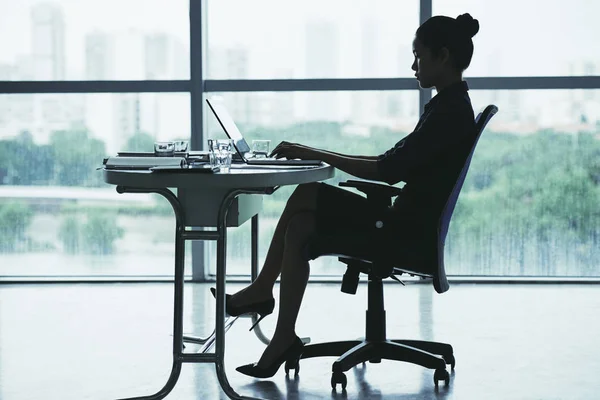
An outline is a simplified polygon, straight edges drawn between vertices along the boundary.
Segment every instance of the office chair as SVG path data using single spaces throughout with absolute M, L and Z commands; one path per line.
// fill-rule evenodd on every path
M 366 312 L 366 334 L 364 340 L 332 342 L 306 345 L 301 359 L 325 356 L 340 356 L 332 365 L 331 385 L 334 390 L 339 382 L 344 390 L 348 382 L 344 372 L 360 363 L 368 362 L 377 363 L 384 359 L 403 361 L 417 364 L 430 369 L 435 369 L 433 380 L 437 388 L 439 380 L 449 384 L 450 376 L 445 366 L 450 363 L 452 370 L 456 364 L 451 344 L 413 340 L 387 340 L 386 335 L 386 323 L 382 280 L 389 277 L 403 283 L 395 276 L 405 273 L 423 278 L 431 278 L 435 290 L 439 293 L 445 292 L 450 288 L 445 274 L 444 255 L 444 247 L 451 217 L 461 189 L 477 143 L 486 125 L 499 109 L 494 105 L 489 105 L 475 119 L 477 136 L 469 155 L 447 200 L 438 224 L 438 233 L 437 270 L 430 274 L 409 270 L 389 262 L 384 263 L 350 255 L 331 249 L 331 243 L 312 241 L 307 248 L 308 256 L 313 259 L 323 255 L 337 255 L 339 260 L 348 266 L 343 278 L 341 292 L 355 294 L 358 285 L 360 272 L 368 275 L 368 308 Z M 366 194 L 369 201 L 387 206 L 391 204 L 391 197 L 401 194 L 401 189 L 393 186 L 360 181 L 349 180 L 345 182 L 340 182 L 340 186 L 353 187 Z M 286 373 L 291 369 L 299 370 L 299 365 L 285 364 Z

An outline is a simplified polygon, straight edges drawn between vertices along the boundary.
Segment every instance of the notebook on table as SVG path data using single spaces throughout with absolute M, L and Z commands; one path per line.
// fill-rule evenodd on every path
M 252 155 L 251 149 L 236 125 L 225 106 L 220 102 L 207 99 L 206 101 L 226 135 L 232 140 L 237 153 L 243 162 L 248 165 L 285 166 L 319 166 L 323 164 L 320 160 L 280 159 L 269 157 L 257 158 Z
M 141 170 L 147 170 L 153 167 L 159 166 L 164 167 L 178 168 L 181 169 L 187 167 L 187 162 L 185 158 L 181 157 L 159 157 L 138 156 L 134 157 L 109 157 L 105 159 L 103 163 L 105 169 L 118 169 Z

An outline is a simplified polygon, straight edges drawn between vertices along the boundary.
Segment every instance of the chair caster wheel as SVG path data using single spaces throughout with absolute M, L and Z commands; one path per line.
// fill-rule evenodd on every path
M 338 383 L 342 385 L 342 390 L 346 390 L 345 389 L 347 385 L 347 379 L 346 375 L 342 372 L 333 372 L 332 375 L 331 379 L 331 383 L 332 389 L 336 390 L 336 386 Z
M 445 369 L 441 369 L 441 368 L 435 370 L 434 376 L 433 378 L 435 386 L 438 387 L 438 382 L 443 380 L 444 381 L 446 386 L 448 385 L 450 380 L 450 376 L 447 370 Z
M 298 359 L 294 360 L 290 360 L 286 361 L 285 366 L 285 372 L 287 376 L 290 370 L 294 370 L 295 371 L 295 375 L 296 377 L 299 373 L 300 368 Z
M 451 354 L 447 356 L 443 356 L 443 357 L 446 362 L 446 364 L 450 364 L 452 370 L 456 369 L 455 368 L 455 364 L 456 364 L 455 358 L 453 354 Z

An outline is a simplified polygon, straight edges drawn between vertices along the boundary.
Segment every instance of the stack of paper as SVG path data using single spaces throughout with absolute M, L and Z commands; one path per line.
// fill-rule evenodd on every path
M 110 157 L 104 160 L 104 167 L 107 169 L 140 169 L 142 170 L 151 168 L 157 166 L 166 166 L 183 168 L 187 166 L 186 158 L 182 157 Z

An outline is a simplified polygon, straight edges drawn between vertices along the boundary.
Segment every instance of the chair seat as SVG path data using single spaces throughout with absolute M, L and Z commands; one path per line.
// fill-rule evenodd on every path
M 312 238 L 308 244 L 304 248 L 305 259 L 312 260 L 322 256 L 338 256 L 340 260 L 345 259 L 351 260 L 368 264 L 391 266 L 394 274 L 400 274 L 404 273 L 425 278 L 434 278 L 434 272 L 425 270 L 421 265 L 426 265 L 426 263 L 417 259 L 416 255 L 408 251 L 398 251 L 398 247 L 391 249 L 387 246 L 382 246 L 375 249 L 365 243 L 364 238 L 334 236 L 328 237 L 321 236 Z M 390 254 L 391 250 L 397 254 Z

